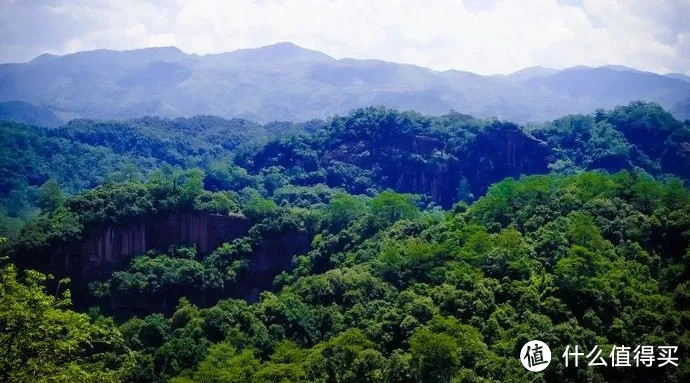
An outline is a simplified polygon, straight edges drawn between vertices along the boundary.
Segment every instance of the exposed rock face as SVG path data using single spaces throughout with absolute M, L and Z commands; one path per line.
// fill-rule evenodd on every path
M 59 278 L 70 277 L 70 288 L 75 306 L 83 309 L 94 303 L 87 288 L 90 282 L 106 279 L 115 271 L 126 267 L 133 257 L 151 250 L 166 251 L 170 246 L 195 245 L 201 255 L 209 253 L 225 242 L 230 242 L 247 234 L 252 223 L 242 215 L 227 215 L 179 212 L 170 214 L 140 217 L 125 222 L 87 229 L 81 241 L 61 244 L 48 251 L 38 250 L 24 254 L 17 262 L 21 267 L 35 269 L 47 272 Z M 184 292 L 191 300 L 202 305 L 210 305 L 225 297 L 241 298 L 250 301 L 257 301 L 261 292 L 272 288 L 274 278 L 281 272 L 290 268 L 293 256 L 307 253 L 310 249 L 313 234 L 299 229 L 263 239 L 250 259 L 248 268 L 240 275 L 237 282 L 216 294 L 198 294 L 194 292 Z M 167 300 L 164 294 L 141 297 L 118 297 L 109 302 L 110 307 L 117 310 L 140 314 L 156 311 L 172 312 L 177 304 L 177 299 Z
M 247 269 L 242 272 L 236 282 L 227 286 L 224 290 L 211 292 L 201 292 L 201 290 L 179 292 L 168 297 L 163 293 L 145 296 L 117 296 L 110 299 L 109 307 L 117 312 L 127 312 L 133 314 L 144 314 L 155 312 L 173 313 L 178 302 L 176 297 L 182 294 L 196 304 L 206 307 L 210 306 L 227 297 L 244 299 L 250 302 L 255 302 L 259 300 L 261 292 L 273 289 L 273 281 L 278 274 L 290 268 L 294 255 L 305 254 L 311 249 L 312 234 L 305 231 L 295 231 L 280 234 L 272 238 L 265 238 L 248 260 L 249 262 Z
M 258 301 L 261 291 L 273 289 L 273 281 L 280 272 L 287 270 L 291 267 L 292 259 L 295 255 L 306 254 L 311 248 L 312 235 L 307 232 L 299 231 L 284 234 L 274 238 L 265 238 L 263 242 L 250 261 L 249 267 L 239 281 L 229 290 L 229 295 L 234 297 L 246 299 L 247 301 L 254 302 Z
M 465 196 L 459 194 L 463 178 L 475 198 L 483 195 L 491 184 L 508 177 L 518 177 L 523 174 L 548 173 L 548 164 L 555 161 L 555 157 L 548 145 L 529 134 L 515 124 L 497 122 L 477 135 L 468 145 L 459 152 L 449 151 L 446 143 L 436 138 L 424 135 L 418 135 L 411 137 L 392 137 L 384 140 L 375 146 L 370 141 L 347 141 L 335 147 L 325 150 L 322 159 L 325 164 L 334 163 L 344 163 L 371 170 L 376 178 L 375 182 L 400 192 L 405 192 L 429 195 L 437 203 L 446 208 Z
M 109 276 L 114 270 L 124 267 L 132 257 L 150 250 L 165 250 L 174 245 L 195 245 L 200 253 L 208 253 L 223 243 L 245 235 L 250 227 L 249 219 L 241 215 L 223 215 L 204 213 L 175 213 L 173 214 L 139 217 L 124 223 L 93 228 L 81 242 L 63 244 L 53 249 L 47 254 L 36 254 L 29 257 L 23 257 L 28 267 L 49 272 L 58 277 L 69 277 L 71 281 L 71 289 L 76 303 L 87 297 L 88 282 Z
M 457 157 L 445 155 L 441 161 L 433 161 L 429 162 L 423 161 L 408 163 L 393 174 L 397 176 L 394 189 L 429 195 L 434 201 L 443 206 L 448 207 L 456 200 L 458 183 L 457 174 L 459 170 Z M 419 135 L 414 138 L 411 147 L 411 153 L 423 153 L 423 156 L 433 158 L 435 154 L 442 155 L 444 148 L 444 143 L 434 138 Z
M 530 135 L 518 127 L 512 124 L 502 124 L 479 134 L 463 157 L 462 164 L 462 174 L 468 180 L 474 195 L 478 196 L 485 193 L 489 185 L 507 177 L 518 177 L 523 174 L 548 173 L 548 164 L 555 160 L 552 150 L 543 142 Z
M 178 213 L 170 215 L 143 217 L 124 225 L 109 225 L 96 229 L 93 234 L 80 243 L 61 246 L 51 255 L 52 270 L 57 273 L 61 270 L 77 270 L 88 279 L 98 278 L 109 275 L 115 269 L 125 265 L 133 256 L 151 250 L 166 250 L 173 245 L 195 244 L 198 251 L 203 254 L 211 251 L 221 244 L 244 235 L 249 230 L 249 221 L 242 215 L 232 215 Z

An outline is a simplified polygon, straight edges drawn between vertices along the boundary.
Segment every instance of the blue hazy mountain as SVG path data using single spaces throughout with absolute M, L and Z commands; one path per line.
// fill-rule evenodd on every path
M 3 120 L 19 122 L 27 124 L 48 127 L 56 127 L 60 125 L 65 121 L 57 115 L 49 108 L 37 106 L 25 102 L 17 101 L 7 101 L 5 102 L 0 102 L 0 120 Z
M 676 79 L 679 79 L 688 82 L 690 82 L 690 76 L 687 76 L 681 73 L 670 73 L 665 76 Z
M 276 120 L 306 120 L 346 112 L 359 106 L 380 105 L 401 109 L 413 109 L 423 113 L 440 114 L 452 110 L 481 117 L 497 117 L 519 122 L 543 121 L 572 113 L 586 113 L 598 108 L 608 108 L 634 100 L 655 101 L 682 119 L 690 118 L 690 84 L 685 76 L 673 75 L 666 76 L 619 66 L 577 67 L 561 70 L 538 67 L 527 68 L 509 75 L 482 76 L 462 71 L 436 71 L 422 67 L 375 60 L 335 59 L 323 53 L 302 48 L 290 43 L 280 43 L 266 47 L 199 56 L 185 53 L 174 47 L 153 48 L 124 51 L 98 50 L 59 56 L 44 54 L 29 62 L 0 65 L 0 102 L 20 102 L 32 105 L 43 111 L 51 111 L 61 118 L 125 118 L 153 115 L 174 117 L 207 114 L 225 117 L 242 117 L 261 122 Z

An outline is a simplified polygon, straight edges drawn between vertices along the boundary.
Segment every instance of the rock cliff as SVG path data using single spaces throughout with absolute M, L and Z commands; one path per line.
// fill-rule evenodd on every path
M 115 312 L 125 312 L 137 315 L 143 315 L 153 312 L 173 313 L 178 302 L 177 297 L 183 295 L 196 304 L 203 307 L 208 307 L 227 297 L 244 299 L 250 302 L 255 302 L 259 300 L 261 292 L 273 289 L 273 281 L 277 275 L 291 267 L 293 256 L 307 253 L 311 246 L 312 234 L 302 230 L 285 232 L 269 238 L 264 238 L 251 255 L 245 259 L 249 262 L 247 268 L 240 273 L 236 282 L 226 286 L 223 290 L 202 292 L 201 290 L 179 291 L 174 294 L 161 293 L 152 295 L 140 296 L 128 296 L 120 295 L 113 297 L 108 301 L 107 306 Z
M 237 282 L 228 291 L 229 296 L 245 299 L 251 302 L 257 302 L 261 292 L 273 289 L 273 281 L 278 274 L 291 267 L 293 256 L 308 253 L 311 247 L 312 235 L 304 231 L 297 231 L 283 234 L 273 238 L 265 238 L 251 259 L 248 268 Z
M 548 173 L 548 164 L 555 160 L 554 154 L 547 144 L 532 136 L 515 125 L 508 123 L 503 123 L 495 126 L 479 134 L 462 157 L 462 174 L 468 181 L 471 186 L 471 190 L 475 197 L 483 195 L 491 184 L 507 177 L 518 177 L 523 174 Z
M 137 217 L 127 222 L 88 229 L 81 241 L 61 244 L 46 252 L 28 254 L 21 259 L 20 266 L 48 272 L 59 278 L 67 277 L 71 279 L 72 296 L 77 305 L 88 300 L 88 282 L 107 277 L 116 269 L 126 266 L 132 257 L 150 250 L 167 250 L 170 246 L 181 245 L 195 245 L 201 254 L 208 253 L 223 243 L 245 235 L 251 226 L 249 220 L 241 215 L 224 215 L 205 213 L 181 213 Z
M 476 198 L 484 194 L 490 185 L 507 177 L 518 177 L 523 174 L 547 173 L 549 164 L 555 161 L 554 153 L 546 144 L 514 124 L 510 123 L 496 122 L 469 140 L 466 146 L 454 149 L 447 143 L 437 138 L 425 135 L 390 137 L 382 140 L 375 145 L 368 140 L 346 141 L 335 147 L 325 150 L 322 159 L 324 164 L 342 163 L 351 164 L 360 168 L 371 170 L 376 183 L 397 191 L 429 195 L 435 202 L 444 207 L 449 207 L 455 202 L 472 194 Z

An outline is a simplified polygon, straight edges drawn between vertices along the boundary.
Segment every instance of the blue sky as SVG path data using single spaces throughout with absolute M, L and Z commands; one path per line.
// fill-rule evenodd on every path
M 690 73 L 690 0 L 376 0 L 200 0 L 194 1 L 162 0 L 135 1 L 129 0 L 0 0 L 0 62 L 25 62 L 42 53 L 62 54 L 99 48 L 124 49 L 173 45 L 189 53 L 216 53 L 286 41 L 324 52 L 334 57 L 372 58 L 421 65 L 441 70 L 450 69 L 465 70 L 483 74 L 507 73 L 535 65 L 557 68 L 579 65 L 618 64 L 661 73 L 675 72 Z

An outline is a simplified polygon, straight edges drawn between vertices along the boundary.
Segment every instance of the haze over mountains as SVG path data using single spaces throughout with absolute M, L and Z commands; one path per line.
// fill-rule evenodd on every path
M 173 117 L 206 114 L 228 117 L 242 117 L 261 122 L 276 120 L 302 121 L 342 113 L 361 106 L 380 105 L 400 109 L 410 109 L 429 114 L 441 114 L 452 110 L 480 117 L 495 117 L 523 123 L 544 121 L 573 113 L 587 113 L 599 108 L 609 108 L 636 100 L 657 102 L 680 119 L 690 118 L 690 78 L 682 74 L 661 75 L 620 66 L 576 67 L 560 70 L 538 67 L 527 68 L 509 75 L 484 76 L 455 70 L 441 72 L 421 67 L 375 60 L 335 59 L 323 53 L 302 48 L 290 43 L 280 43 L 269 46 L 201 56 L 185 53 L 173 47 L 118 51 L 100 50 L 76 53 L 63 56 L 42 55 L 28 63 L 0 64 L 0 118 L 49 126 L 74 118 L 119 119 L 152 115 Z

